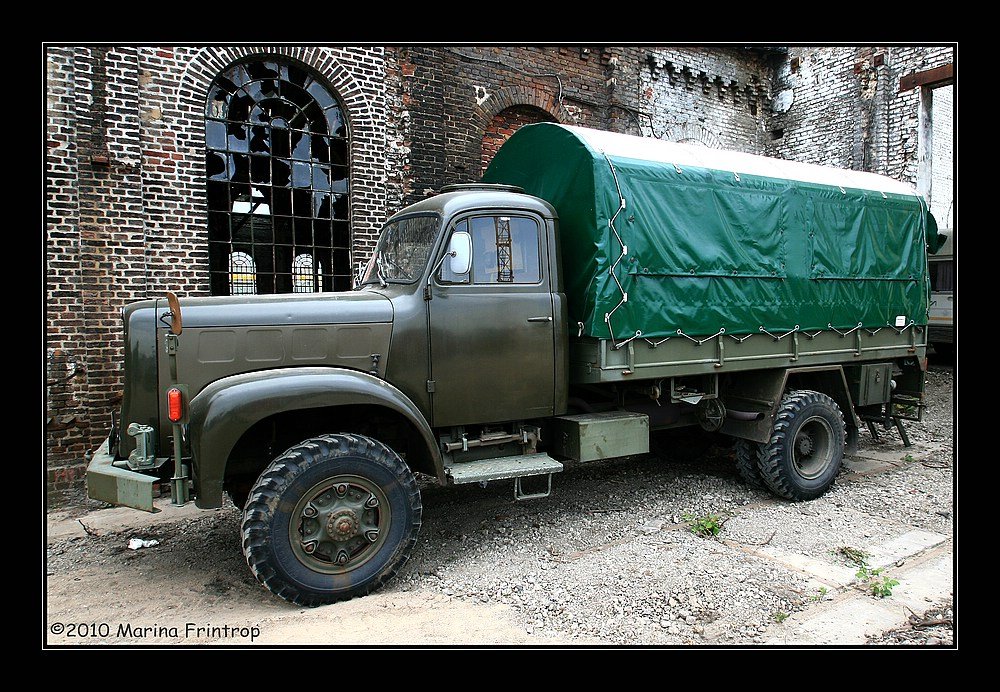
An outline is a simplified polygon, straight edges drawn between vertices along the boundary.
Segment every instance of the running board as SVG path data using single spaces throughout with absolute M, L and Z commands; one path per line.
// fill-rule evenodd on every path
M 458 463 L 445 469 L 450 481 L 454 485 L 477 483 L 485 483 L 489 481 L 515 479 L 515 499 L 520 500 L 547 497 L 551 492 L 551 475 L 562 471 L 564 465 L 544 453 L 537 453 L 515 456 L 505 457 Z M 526 477 L 541 476 L 548 475 L 548 489 L 542 493 L 526 494 L 521 491 L 520 479 Z

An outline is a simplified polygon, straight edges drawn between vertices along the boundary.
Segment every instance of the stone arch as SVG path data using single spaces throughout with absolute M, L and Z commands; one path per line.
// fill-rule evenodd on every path
M 556 122 L 572 124 L 577 120 L 558 99 L 556 95 L 542 89 L 519 86 L 501 88 L 494 92 L 489 92 L 483 87 L 476 87 L 476 96 L 477 100 L 476 117 L 477 125 L 480 136 L 485 132 L 495 116 L 505 109 L 516 106 L 532 106 L 548 113 Z
M 481 163 L 481 170 L 484 171 L 499 147 L 512 132 L 501 134 L 498 130 L 505 124 L 500 122 L 506 112 L 510 117 L 511 123 L 518 127 L 524 124 L 539 122 L 573 123 L 576 119 L 568 109 L 558 101 L 558 97 L 542 89 L 519 86 L 502 88 L 492 93 L 480 86 L 476 86 L 477 107 L 476 112 L 477 125 L 479 137 L 475 143 Z
M 324 78 L 343 104 L 348 121 L 349 133 L 363 125 L 370 125 L 373 118 L 370 105 L 358 83 L 347 69 L 343 67 L 327 49 L 313 46 L 309 47 L 282 46 L 268 47 L 244 46 L 204 47 L 188 64 L 183 74 L 177 94 L 180 109 L 198 117 L 202 116 L 209 89 L 215 77 L 235 62 L 250 58 L 275 56 L 301 63 Z
M 516 130 L 525 125 L 540 122 L 558 122 L 550 113 L 534 106 L 519 104 L 503 109 L 495 115 L 485 129 L 481 141 L 481 169 L 484 173 L 499 148 Z
M 716 149 L 723 148 L 721 138 L 715 133 L 709 130 L 700 124 L 694 123 L 683 123 L 670 129 L 664 138 L 672 142 L 697 144 Z

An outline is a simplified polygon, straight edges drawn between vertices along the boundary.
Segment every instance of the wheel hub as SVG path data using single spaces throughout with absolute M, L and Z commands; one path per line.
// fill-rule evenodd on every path
M 345 508 L 330 513 L 326 525 L 326 533 L 335 541 L 343 542 L 360 534 L 360 523 L 354 510 Z
M 807 456 L 813 452 L 814 446 L 811 436 L 807 434 L 800 434 L 798 441 L 798 450 L 800 455 Z
M 334 573 L 355 569 L 372 557 L 381 545 L 390 522 L 389 508 L 380 489 L 369 480 L 356 476 L 340 476 L 315 486 L 300 499 L 293 513 L 296 519 L 290 527 L 294 550 L 298 558 L 314 570 L 327 573 Z

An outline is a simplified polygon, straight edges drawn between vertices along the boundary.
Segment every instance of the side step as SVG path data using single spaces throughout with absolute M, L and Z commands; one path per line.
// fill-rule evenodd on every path
M 452 484 L 457 485 L 475 483 L 484 483 L 489 481 L 511 479 L 515 480 L 515 499 L 520 500 L 547 497 L 551 492 L 551 474 L 563 471 L 563 464 L 544 453 L 536 453 L 516 456 L 504 457 L 457 463 L 447 468 L 446 472 Z M 520 478 L 548 475 L 548 488 L 545 492 L 533 494 L 524 494 L 521 490 Z

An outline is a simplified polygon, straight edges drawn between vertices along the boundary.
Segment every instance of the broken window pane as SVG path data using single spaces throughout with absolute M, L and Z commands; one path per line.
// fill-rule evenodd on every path
M 349 159 L 344 116 L 336 97 L 321 80 L 297 65 L 285 64 L 272 58 L 233 65 L 213 80 L 206 104 L 206 182 L 209 211 L 209 268 L 212 294 L 237 294 L 350 289 L 350 230 L 348 221 Z
M 329 134 L 336 136 L 342 137 L 346 135 L 342 110 L 338 107 L 334 106 L 325 110 Z
M 279 159 L 272 159 L 272 183 L 276 186 L 286 187 L 290 185 L 291 179 L 291 173 L 290 162 Z
M 347 141 L 343 139 L 337 138 L 330 141 L 330 162 L 337 165 L 344 166 L 348 166 L 348 154 Z
M 317 81 L 313 81 L 307 88 L 307 92 L 312 96 L 321 109 L 336 105 L 334 98 L 326 89 L 322 84 Z
M 270 158 L 262 156 L 250 156 L 250 178 L 253 183 L 266 184 L 271 181 L 270 168 Z
M 317 190 L 331 190 L 331 180 L 330 171 L 327 166 L 313 165 L 312 187 Z
M 311 148 L 313 160 L 324 163 L 329 162 L 330 153 L 329 140 L 327 137 L 320 135 L 311 135 Z
M 271 152 L 272 156 L 289 157 L 290 152 L 289 139 L 289 131 L 279 126 L 274 125 L 272 120 L 271 137 L 271 142 L 272 148 Z
M 210 149 L 226 149 L 226 123 L 210 120 L 206 124 L 206 146 Z
M 227 157 L 226 153 L 207 152 L 206 164 L 207 168 L 207 174 L 210 180 L 229 180 L 229 168 L 227 164 Z
M 330 195 L 328 194 L 318 192 L 313 194 L 314 200 L 314 216 L 318 218 L 329 218 L 330 214 Z
M 292 158 L 304 160 L 309 160 L 310 156 L 309 137 L 301 132 L 293 131 L 291 134 Z
M 256 153 L 270 153 L 270 128 L 265 126 L 252 126 L 250 129 L 250 144 L 249 142 L 250 151 Z
M 228 150 L 235 152 L 248 152 L 247 128 L 243 125 L 239 124 L 230 123 L 226 125 L 227 134 Z

